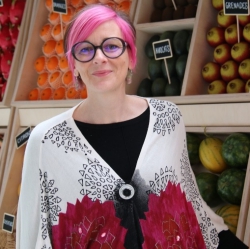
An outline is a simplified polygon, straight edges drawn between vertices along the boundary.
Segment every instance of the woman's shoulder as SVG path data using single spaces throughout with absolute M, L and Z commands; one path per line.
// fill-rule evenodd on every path
M 157 111 L 161 112 L 165 111 L 172 112 L 172 111 L 177 112 L 180 114 L 180 110 L 176 104 L 170 101 L 163 99 L 150 98 L 146 98 L 149 104 L 149 106 Z

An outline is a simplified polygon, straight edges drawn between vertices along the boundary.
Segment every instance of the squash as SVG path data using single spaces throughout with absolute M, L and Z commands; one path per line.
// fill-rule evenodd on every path
M 220 173 L 226 169 L 227 167 L 226 163 L 223 157 L 222 156 L 222 146 L 223 142 L 221 139 L 214 137 L 207 137 L 201 141 L 199 148 L 199 157 L 201 162 L 204 167 L 213 173 Z
M 237 227 L 238 223 L 239 214 L 240 210 L 240 206 L 236 205 L 227 204 L 219 208 L 215 211 L 216 214 L 223 218 L 224 222 L 228 227 L 231 232 L 235 234 L 236 234 Z

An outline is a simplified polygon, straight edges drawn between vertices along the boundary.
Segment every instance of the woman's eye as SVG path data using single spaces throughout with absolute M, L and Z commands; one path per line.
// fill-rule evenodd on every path
M 120 48 L 116 45 L 109 44 L 111 45 L 106 45 L 104 48 L 105 51 L 115 51 Z
M 93 52 L 93 48 L 91 47 L 84 47 L 86 48 L 82 48 L 79 52 L 81 54 L 88 54 Z

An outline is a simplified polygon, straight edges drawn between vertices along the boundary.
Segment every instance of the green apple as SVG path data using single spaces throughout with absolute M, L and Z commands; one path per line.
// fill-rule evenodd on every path
M 216 80 L 212 82 L 208 85 L 208 93 L 211 94 L 219 94 L 226 93 L 226 89 L 227 85 L 225 81 L 221 80 Z
M 219 45 L 214 49 L 214 55 L 213 53 L 214 59 L 215 61 L 220 64 L 224 64 L 224 63 L 232 58 L 231 55 L 231 47 L 228 43 L 224 43 Z
M 240 76 L 243 80 L 249 80 L 250 78 L 250 59 L 246 59 L 244 60 L 240 63 L 238 71 Z
M 237 62 L 233 60 L 230 60 L 226 62 L 221 66 L 220 73 L 222 78 L 225 82 L 229 82 L 234 79 L 239 77 L 239 75 L 238 70 L 239 66 Z
M 250 23 L 248 23 L 248 24 L 244 26 L 243 31 L 243 35 L 244 39 L 248 42 L 250 42 Z
M 238 31 L 237 24 L 233 24 L 229 26 L 225 29 L 225 39 L 227 43 L 232 45 L 238 42 Z M 240 41 L 243 37 L 243 29 L 239 24 L 239 35 Z
M 221 79 L 220 72 L 220 65 L 218 63 L 214 62 L 208 62 L 202 69 L 202 76 L 205 81 L 209 83 L 215 80 L 220 79 Z
M 224 35 L 225 29 L 221 27 L 215 26 L 217 27 L 212 27 L 207 33 L 206 37 L 207 41 L 208 42 L 210 46 L 215 47 L 225 42 L 225 37 Z
M 250 79 L 246 82 L 245 87 L 245 91 L 246 93 L 250 93 Z
M 235 79 L 234 79 L 227 84 L 227 88 L 226 89 L 227 93 L 241 93 L 245 92 L 245 83 L 242 79 L 238 78 L 237 78 Z
M 238 62 L 241 62 L 246 59 L 250 57 L 250 44 L 247 42 L 240 42 L 235 44 L 234 44 L 231 49 L 231 55 L 234 60 Z
M 250 15 L 238 15 L 238 20 L 240 25 L 244 26 L 248 24 L 249 22 L 250 24 Z
M 231 25 L 236 23 L 236 16 L 234 15 L 224 15 L 224 11 L 223 9 L 219 11 L 217 15 L 217 22 L 219 25 L 220 26 L 224 28 L 226 28 Z
M 223 0 L 212 0 L 212 5 L 215 9 L 219 10 L 223 9 Z

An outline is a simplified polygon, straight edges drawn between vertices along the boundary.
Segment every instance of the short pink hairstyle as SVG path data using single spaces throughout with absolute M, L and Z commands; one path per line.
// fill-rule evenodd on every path
M 64 50 L 68 60 L 69 66 L 72 71 L 74 70 L 74 59 L 71 53 L 71 47 L 78 42 L 83 41 L 100 25 L 107 21 L 115 21 L 119 27 L 121 31 L 123 38 L 128 44 L 128 49 L 129 57 L 132 63 L 133 70 L 136 65 L 136 48 L 135 41 L 136 37 L 134 25 L 130 21 L 128 17 L 125 13 L 116 11 L 107 6 L 99 4 L 95 4 L 93 5 L 89 5 L 82 9 L 74 18 L 69 25 L 65 33 L 64 40 Z

